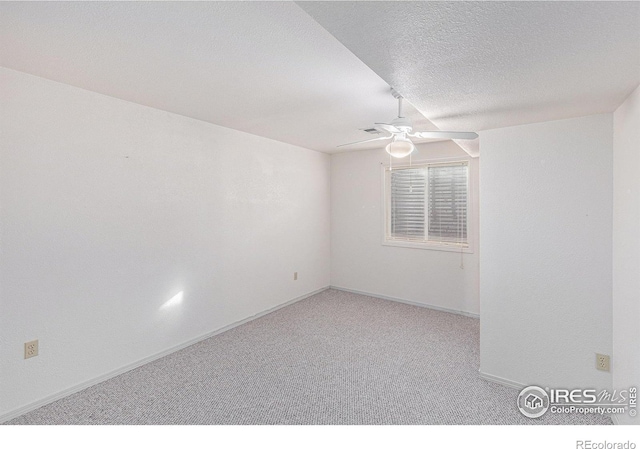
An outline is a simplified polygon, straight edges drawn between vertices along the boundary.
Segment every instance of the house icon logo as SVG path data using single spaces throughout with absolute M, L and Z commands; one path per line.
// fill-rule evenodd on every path
M 547 392 L 542 388 L 535 386 L 530 386 L 523 389 L 518 396 L 517 403 L 519 409 L 522 414 L 530 418 L 537 418 L 545 414 L 549 407 L 550 401 Z
M 529 394 L 525 399 L 525 405 L 530 408 L 532 409 L 536 409 L 540 407 L 542 407 L 543 402 L 541 398 L 540 397 L 533 394 Z

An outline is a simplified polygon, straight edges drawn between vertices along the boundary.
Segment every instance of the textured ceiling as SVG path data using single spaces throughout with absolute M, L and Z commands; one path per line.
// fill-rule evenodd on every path
M 388 92 L 391 84 L 417 108 L 407 107 L 417 129 L 436 129 L 424 116 L 444 130 L 472 131 L 612 111 L 640 81 L 640 2 L 299 2 L 136 2 L 0 2 L 0 62 L 2 66 L 243 131 L 321 151 L 334 152 L 338 144 L 371 137 L 358 129 L 395 118 L 397 104 Z M 382 146 L 371 144 L 341 149 L 364 149 Z M 477 141 L 466 149 L 477 151 Z
M 0 65 L 104 94 L 296 145 L 327 152 L 378 147 L 380 143 L 336 149 L 337 145 L 373 137 L 359 129 L 370 127 L 374 122 L 391 120 L 396 116 L 397 104 L 386 83 L 295 4 L 291 2 L 69 2 L 1 2 L 0 7 Z M 421 129 L 436 129 L 410 106 L 407 112 Z
M 373 70 L 408 99 L 416 108 L 441 129 L 464 130 L 480 130 L 613 111 L 640 82 L 640 3 L 636 2 L 299 2 L 298 4 Z

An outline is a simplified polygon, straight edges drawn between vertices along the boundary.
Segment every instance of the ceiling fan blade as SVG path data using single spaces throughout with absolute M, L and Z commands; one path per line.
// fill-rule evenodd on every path
M 336 147 L 341 147 L 346 146 L 359 144 L 376 141 L 383 140 L 391 139 L 391 136 L 384 136 L 382 137 L 374 138 L 361 141 L 353 142 L 339 145 Z
M 472 140 L 478 138 L 478 134 L 474 132 L 464 132 L 442 131 L 424 131 L 420 132 L 416 132 L 412 135 L 418 138 L 448 139 L 457 139 Z
M 395 126 L 391 124 L 381 123 L 376 123 L 374 124 L 374 128 L 388 132 L 392 134 L 403 132 Z

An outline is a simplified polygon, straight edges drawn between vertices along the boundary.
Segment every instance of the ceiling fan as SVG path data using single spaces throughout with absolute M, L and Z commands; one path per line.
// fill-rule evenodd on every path
M 391 93 L 398 101 L 398 117 L 390 123 L 375 123 L 373 129 L 380 133 L 384 133 L 388 135 L 375 138 L 339 145 L 338 147 L 354 145 L 375 141 L 386 140 L 393 140 L 384 148 L 392 157 L 401 158 L 408 156 L 415 150 L 415 146 L 409 137 L 420 138 L 457 139 L 467 139 L 472 140 L 477 138 L 478 134 L 473 132 L 433 131 L 413 131 L 412 121 L 403 115 L 403 97 L 392 88 Z

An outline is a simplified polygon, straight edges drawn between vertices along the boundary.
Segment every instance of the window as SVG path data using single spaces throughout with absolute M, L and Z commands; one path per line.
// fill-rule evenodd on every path
M 385 167 L 385 234 L 384 243 L 402 246 L 439 247 L 441 249 L 460 249 L 469 247 L 468 230 L 469 195 L 469 161 L 464 161 L 416 164 L 411 167 Z

